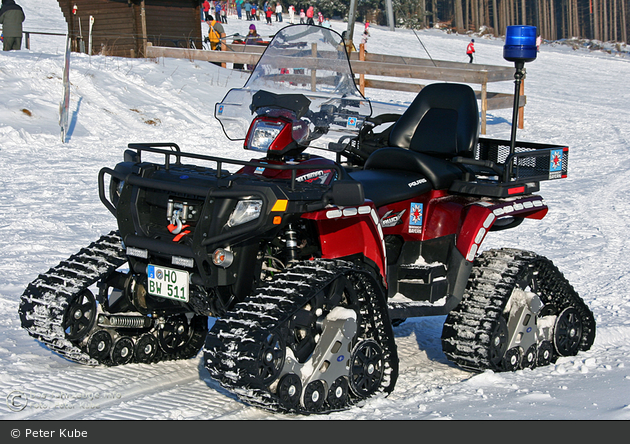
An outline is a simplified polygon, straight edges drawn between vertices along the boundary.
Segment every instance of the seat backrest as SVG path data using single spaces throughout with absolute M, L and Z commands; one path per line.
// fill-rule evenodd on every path
M 389 146 L 402 148 L 439 157 L 446 158 L 457 156 L 472 156 L 477 145 L 479 134 L 479 114 L 476 96 L 471 87 L 463 84 L 447 83 L 435 83 L 423 88 L 408 108 L 393 126 L 389 136 Z

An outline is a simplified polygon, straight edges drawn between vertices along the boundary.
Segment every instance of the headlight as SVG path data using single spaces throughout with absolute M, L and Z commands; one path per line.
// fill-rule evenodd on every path
M 285 124 L 281 122 L 273 122 L 258 120 L 254 124 L 251 130 L 249 139 L 247 143 L 246 147 L 251 150 L 265 152 L 269 149 L 276 138 L 277 138 L 281 131 L 285 126 Z
M 226 225 L 232 227 L 246 223 L 256 219 L 260 216 L 262 210 L 263 202 L 262 200 L 239 200 Z
M 110 184 L 110 200 L 115 207 L 119 206 L 117 205 L 124 186 L 124 181 L 119 180 L 113 177 L 112 178 Z

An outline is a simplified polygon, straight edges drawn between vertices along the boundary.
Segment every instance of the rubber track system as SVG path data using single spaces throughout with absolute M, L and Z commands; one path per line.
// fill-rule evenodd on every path
M 45 344 L 48 348 L 70 360 L 83 364 L 98 365 L 97 361 L 67 339 L 62 324 L 65 311 L 74 297 L 102 278 L 106 277 L 126 262 L 121 240 L 116 232 L 111 232 L 42 274 L 27 287 L 21 298 L 19 310 L 22 326 L 35 338 Z
M 320 413 L 343 410 L 378 392 L 390 393 L 393 389 L 398 375 L 398 358 L 384 294 L 372 276 L 367 272 L 343 261 L 314 260 L 296 265 L 277 275 L 266 285 L 257 289 L 254 294 L 235 306 L 233 310 L 217 321 L 208 334 L 204 351 L 205 365 L 213 378 L 219 381 L 222 386 L 250 405 L 276 412 L 291 412 L 303 414 Z M 308 303 L 319 292 L 337 278 L 345 275 L 360 298 L 360 321 L 355 339 L 356 343 L 367 340 L 372 340 L 378 343 L 383 350 L 384 376 L 380 383 L 380 387 L 369 396 L 361 397 L 349 390 L 344 405 L 330 405 L 328 401 L 316 409 L 310 410 L 303 405 L 287 408 L 274 390 L 274 382 L 264 385 L 257 374 L 262 365 L 261 345 L 270 337 L 287 335 L 287 325 L 294 314 Z
M 592 313 L 565 277 L 549 259 L 531 252 L 513 249 L 500 249 L 486 251 L 476 259 L 463 300 L 447 317 L 443 328 L 442 343 L 444 351 L 448 358 L 462 368 L 474 371 L 483 371 L 487 369 L 498 371 L 504 370 L 491 362 L 490 341 L 512 293 L 524 269 L 531 267 L 537 287 L 536 293 L 544 304 L 555 308 L 556 315 L 569 306 L 577 310 L 582 326 L 582 336 L 577 350 L 588 350 L 594 342 L 595 334 L 595 321 Z M 554 351 L 548 362 L 555 362 L 558 356 Z
M 191 324 L 192 328 L 190 338 L 185 347 L 177 348 L 168 353 L 158 348 L 157 329 L 139 331 L 130 329 L 109 329 L 93 326 L 85 337 L 72 341 L 68 339 L 64 327 L 64 316 L 73 300 L 98 281 L 104 280 L 127 261 L 120 236 L 117 231 L 112 231 L 44 273 L 28 285 L 21 298 L 19 313 L 22 325 L 29 334 L 60 355 L 77 363 L 95 366 L 101 364 L 110 366 L 136 362 L 155 362 L 166 360 L 190 358 L 196 354 L 203 344 L 207 330 L 207 318 L 198 315 Z M 114 338 L 129 346 L 128 359 L 112 360 L 110 353 L 88 354 L 89 345 L 88 336 L 93 337 L 102 332 L 107 332 L 106 338 L 111 338 L 109 348 L 115 347 Z M 132 348 L 142 336 L 144 341 L 150 334 L 155 338 L 150 342 L 155 348 L 150 358 L 138 359 Z

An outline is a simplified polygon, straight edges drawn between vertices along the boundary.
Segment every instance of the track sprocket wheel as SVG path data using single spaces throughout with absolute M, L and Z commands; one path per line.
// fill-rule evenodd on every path
M 157 337 L 161 350 L 169 357 L 173 357 L 177 359 L 187 359 L 195 356 L 202 346 L 207 332 L 207 318 L 203 316 L 195 315 L 190 318 L 186 314 L 181 314 L 168 317 L 162 326 L 157 332 Z
M 351 359 L 350 386 L 354 393 L 362 397 L 367 397 L 373 394 L 378 390 L 383 376 L 384 366 L 382 349 L 379 344 L 372 340 L 367 340 L 358 344 L 353 353 Z
M 544 365 L 554 362 L 557 356 L 575 355 L 581 350 L 588 350 L 594 341 L 595 333 L 595 321 L 592 313 L 564 276 L 550 260 L 534 253 L 520 250 L 503 249 L 485 251 L 476 260 L 462 302 L 447 315 L 442 334 L 442 345 L 447 358 L 460 366 L 475 371 L 490 369 L 496 371 L 510 371 Z
M 63 318 L 63 327 L 67 339 L 71 341 L 79 342 L 89 334 L 95 323 L 97 307 L 96 300 L 93 294 L 88 288 L 83 291 L 75 295 L 67 306 Z

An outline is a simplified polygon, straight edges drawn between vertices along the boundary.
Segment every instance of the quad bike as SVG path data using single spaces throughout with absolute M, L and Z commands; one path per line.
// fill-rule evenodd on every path
M 568 147 L 478 138 L 479 116 L 474 92 L 467 85 L 438 83 L 425 87 L 406 110 L 388 110 L 386 104 L 371 103 L 357 91 L 340 35 L 323 27 L 294 25 L 277 33 L 243 88 L 230 90 L 214 111 L 229 139 L 244 139 L 244 149 L 263 152 L 264 157 L 247 161 L 182 152 L 175 143 L 130 144 L 121 164 L 99 171 L 99 198 L 116 218 L 119 227 L 38 277 L 24 291 L 19 310 L 23 327 L 52 350 L 71 360 L 90 365 L 116 365 L 192 358 L 203 348 L 204 366 L 221 385 L 247 403 L 280 412 L 315 413 L 345 409 L 375 394 L 393 391 L 399 371 L 393 327 L 410 317 L 446 315 L 442 336 L 443 351 L 451 362 L 471 371 L 508 371 L 545 365 L 591 347 L 596 328 L 592 313 L 560 271 L 548 259 L 531 252 L 512 249 L 480 250 L 489 232 L 517 227 L 525 219 L 543 219 L 549 208 L 537 193 L 541 181 L 567 177 Z M 306 148 L 323 148 L 322 156 L 305 152 Z M 208 332 L 208 318 L 217 318 Z M 377 131 L 378 121 L 390 121 Z

